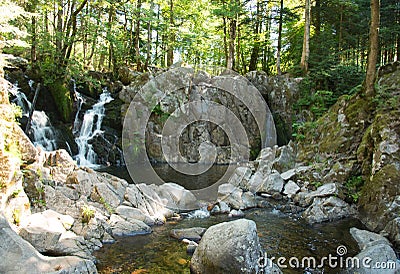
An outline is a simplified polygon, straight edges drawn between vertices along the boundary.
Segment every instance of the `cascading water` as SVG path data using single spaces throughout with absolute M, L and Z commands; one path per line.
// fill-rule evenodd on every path
M 37 147 L 41 147 L 43 149 L 47 151 L 52 151 L 56 149 L 56 135 L 54 129 L 51 124 L 49 118 L 44 111 L 33 111 L 31 124 L 31 128 L 32 134 L 30 134 L 32 139 L 33 144 Z M 16 98 L 12 102 L 21 107 L 22 111 L 24 117 L 29 118 L 29 112 L 32 106 L 31 102 L 29 101 L 24 93 L 20 91 L 17 84 L 14 85 L 10 92 Z M 34 82 L 30 79 L 29 85 L 33 91 L 33 86 Z
M 82 123 L 79 132 L 77 128 L 75 128 L 79 123 L 79 121 L 74 121 L 74 132 L 78 132 L 77 137 L 75 140 L 77 144 L 78 148 L 78 153 L 75 157 L 77 164 L 81 166 L 85 166 L 96 167 L 97 156 L 90 142 L 97 134 L 102 134 L 101 125 L 104 117 L 105 111 L 105 105 L 113 100 L 109 92 L 105 88 L 102 93 L 98 102 L 90 109 L 85 112 Z M 77 113 L 76 120 L 79 118 Z M 79 103 L 81 107 L 82 103 Z

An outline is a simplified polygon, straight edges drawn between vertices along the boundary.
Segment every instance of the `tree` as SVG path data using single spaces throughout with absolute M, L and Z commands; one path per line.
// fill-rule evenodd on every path
M 310 33 L 310 0 L 305 0 L 305 16 L 304 31 L 303 46 L 302 55 L 300 63 L 300 66 L 303 72 L 307 74 L 309 67 L 308 61 L 309 63 L 309 57 L 310 51 L 309 47 Z
M 277 73 L 279 75 L 281 75 L 281 60 L 280 55 L 281 57 L 282 38 L 282 34 L 283 18 L 283 13 L 284 1 L 282 0 L 280 0 L 279 20 L 278 25 L 278 36 L 277 55 L 277 61 L 276 59 Z
M 376 66 L 378 57 L 379 49 L 379 35 L 380 13 L 380 0 L 371 0 L 370 6 L 371 8 L 371 17 L 369 39 L 369 51 L 368 58 L 366 75 L 365 84 L 365 93 L 370 96 L 372 96 L 375 94 L 375 90 L 374 86 L 376 74 Z

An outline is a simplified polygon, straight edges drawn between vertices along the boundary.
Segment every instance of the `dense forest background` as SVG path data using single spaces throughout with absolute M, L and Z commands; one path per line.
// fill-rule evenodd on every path
M 293 76 L 308 75 L 302 85 L 308 85 L 307 90 L 314 90 L 298 106 L 314 104 L 316 117 L 341 95 L 353 92 L 352 88 L 364 80 L 367 63 L 371 13 L 370 0 L 305 0 L 301 1 L 287 0 L 274 1 L 266 0 L 138 0 L 134 1 L 96 0 L 55 0 L 49 1 L 34 0 L 30 1 L 0 1 L 1 6 L 0 50 L 30 59 L 30 77 L 38 79 L 50 89 L 64 120 L 70 120 L 72 109 L 72 101 L 67 90 L 67 78 L 91 80 L 90 71 L 99 71 L 116 75 L 121 67 L 127 66 L 141 72 L 167 67 L 178 61 L 197 66 L 223 66 L 244 73 L 254 70 L 262 70 L 270 75 L 288 73 Z M 380 3 L 380 21 L 377 65 L 395 61 L 400 54 L 400 4 L 398 0 L 385 0 Z

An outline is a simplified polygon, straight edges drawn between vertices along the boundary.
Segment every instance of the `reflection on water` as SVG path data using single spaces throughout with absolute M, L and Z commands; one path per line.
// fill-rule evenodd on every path
M 162 180 L 166 182 L 173 182 L 178 184 L 190 190 L 200 189 L 205 188 L 212 185 L 218 181 L 225 173 L 228 168 L 228 165 L 214 165 L 205 172 L 199 175 L 187 175 L 179 172 L 174 169 L 167 164 L 153 164 L 153 169 Z M 132 179 L 129 174 L 128 170 L 124 167 L 109 167 L 98 170 L 102 172 L 107 172 L 111 174 L 115 175 L 126 180 L 131 183 L 133 183 Z M 135 172 L 135 177 L 139 178 L 138 182 L 143 182 L 150 183 L 147 177 L 149 173 L 149 167 L 139 167 L 131 172 Z
M 141 235 L 130 237 L 118 238 L 116 244 L 106 245 L 94 254 L 98 260 L 98 269 L 100 273 L 189 273 L 190 258 L 186 253 L 186 245 L 169 237 L 169 230 L 176 228 L 185 228 L 197 226 L 206 227 L 222 222 L 231 220 L 226 214 L 202 219 L 184 219 L 178 222 L 170 222 L 165 225 L 153 227 L 153 233 L 146 235 Z M 278 257 L 283 256 L 288 259 L 293 256 L 300 259 L 305 256 L 314 256 L 318 258 L 331 254 L 336 256 L 336 248 L 340 245 L 345 245 L 348 250 L 347 255 L 351 256 L 356 254 L 358 250 L 357 244 L 352 238 L 348 229 L 353 226 L 363 228 L 359 221 L 352 219 L 347 219 L 331 223 L 325 223 L 311 226 L 302 220 L 287 216 L 275 210 L 259 209 L 254 209 L 245 212 L 245 218 L 252 219 L 257 223 L 258 233 L 263 248 L 267 253 L 269 257 L 273 256 Z M 228 166 L 213 166 L 207 173 L 197 176 L 188 176 L 175 172 L 170 166 L 163 164 L 153 166 L 157 173 L 167 182 L 175 182 L 189 189 L 204 187 L 208 186 L 219 180 Z M 109 168 L 105 171 L 132 182 L 126 169 L 116 168 Z M 302 273 L 303 271 L 298 269 L 294 270 L 285 269 L 283 273 Z M 325 269 L 324 273 L 338 273 L 339 270 Z M 139 168 L 137 172 L 145 175 L 146 171 Z
M 142 235 L 131 237 L 119 238 L 115 244 L 107 245 L 95 253 L 98 260 L 98 267 L 99 273 L 189 273 L 190 256 L 186 255 L 186 245 L 169 237 L 169 230 L 176 228 L 185 228 L 197 226 L 207 227 L 225 221 L 233 220 L 224 215 L 202 219 L 185 219 L 177 223 L 172 222 L 162 226 L 153 227 L 153 233 L 149 235 Z M 300 259 L 304 256 L 314 256 L 319 259 L 330 254 L 336 257 L 336 248 L 340 245 L 345 245 L 348 250 L 347 255 L 352 256 L 358 252 L 358 246 L 349 233 L 349 228 L 353 226 L 363 228 L 357 220 L 347 219 L 332 223 L 327 223 L 311 226 L 301 220 L 296 220 L 280 213 L 263 209 L 253 209 L 246 212 L 245 218 L 255 220 L 262 247 L 270 258 L 283 256 L 289 259 L 293 256 Z M 304 271 L 286 269 L 283 273 L 301 273 Z M 325 269 L 324 273 L 337 273 L 339 270 Z

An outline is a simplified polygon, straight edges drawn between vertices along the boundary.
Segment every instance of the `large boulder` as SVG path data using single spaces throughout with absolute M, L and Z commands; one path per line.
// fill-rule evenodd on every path
M 7 221 L 2 217 L 0 217 L 0 255 L 2 259 L 2 263 L 0 265 L 0 273 L 30 273 L 34 274 L 45 273 L 97 273 L 96 267 L 92 261 L 73 256 L 55 257 L 49 257 L 41 255 L 34 247 L 24 240 L 11 229 Z
M 192 192 L 179 185 L 175 183 L 164 183 L 155 189 L 161 198 L 165 198 L 168 202 L 165 206 L 170 209 L 175 210 L 190 210 L 198 208 L 197 198 L 195 196 Z
M 262 254 L 260 246 L 255 222 L 247 219 L 240 219 L 234 221 L 221 223 L 210 227 L 205 233 L 203 237 L 195 251 L 191 260 L 191 273 L 257 273 L 259 270 L 259 260 Z
M 270 194 L 279 193 L 282 191 L 284 185 L 284 181 L 281 176 L 278 172 L 273 172 L 267 176 L 262 182 L 259 186 L 257 186 L 253 189 L 250 190 L 253 192 L 261 192 Z
M 253 193 L 249 192 L 245 192 L 241 189 L 231 184 L 227 183 L 223 184 L 221 184 L 218 188 L 218 200 L 220 203 L 223 202 L 230 206 L 231 208 L 236 209 L 245 209 L 255 207 L 256 205 L 255 195 Z
M 364 274 L 376 274 L 374 273 L 393 274 L 400 273 L 400 265 L 397 261 L 397 257 L 388 240 L 382 236 L 378 234 L 363 230 L 358 229 L 354 227 L 350 229 L 350 233 L 357 242 L 361 250 L 362 251 L 353 258 L 353 262 L 359 262 L 359 265 L 348 265 L 350 271 L 354 269 L 357 273 Z
M 151 232 L 151 228 L 143 222 L 135 219 L 127 220 L 117 215 L 113 214 L 110 218 L 110 223 L 111 227 L 112 235 L 117 236 L 131 236 L 141 234 L 146 234 Z
M 192 241 L 199 242 L 207 229 L 200 227 L 191 227 L 193 228 L 181 229 L 174 229 L 170 231 L 170 236 L 173 238 L 180 240 L 186 239 Z
M 351 216 L 355 214 L 355 209 L 351 207 L 345 202 L 339 198 L 333 196 L 326 198 L 315 198 L 312 205 L 303 212 L 302 217 L 310 223 L 319 223 L 321 222 L 337 220 L 342 218 Z

